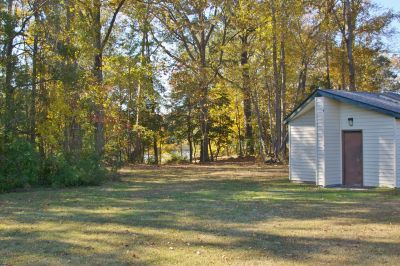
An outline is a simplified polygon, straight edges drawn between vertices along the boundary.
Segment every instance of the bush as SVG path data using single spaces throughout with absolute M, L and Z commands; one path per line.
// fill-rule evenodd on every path
M 10 191 L 17 188 L 22 188 L 37 185 L 38 181 L 39 165 L 39 156 L 38 154 L 30 143 L 24 140 L 18 139 L 8 144 L 5 144 L 2 151 L 0 151 L 0 192 Z
M 91 185 L 98 185 L 104 180 L 107 174 L 106 169 L 102 167 L 99 158 L 92 153 L 82 154 L 77 158 L 67 158 L 62 155 L 51 155 L 41 161 L 39 155 L 31 144 L 24 140 L 18 139 L 10 143 L 1 145 L 0 150 L 0 192 L 5 192 L 14 190 L 20 188 L 27 188 L 38 185 L 45 186 L 65 187 Z
M 151 156 L 147 158 L 147 164 L 152 165 L 157 165 L 158 163 L 159 162 L 155 160 L 155 156 Z
M 50 185 L 60 187 L 66 187 L 88 185 L 98 185 L 103 181 L 107 171 L 101 166 L 100 162 L 95 155 L 89 154 L 81 155 L 79 159 L 75 159 L 71 158 L 67 159 L 62 155 L 47 157 L 42 164 L 40 179 L 41 181 L 41 185 Z
M 168 159 L 166 163 L 169 164 L 176 164 L 187 163 L 188 161 L 188 159 L 184 156 L 180 156 L 180 155 L 176 153 L 172 153 L 170 158 Z
M 61 155 L 51 155 L 42 161 L 42 163 L 39 181 L 40 185 L 49 186 L 51 185 L 56 186 L 66 186 L 70 183 L 74 183 L 74 180 L 76 175 L 73 171 L 73 167 L 70 167 L 66 159 Z
M 103 167 L 102 167 L 100 159 L 95 155 L 93 154 L 86 154 L 81 157 L 76 166 L 75 166 L 78 171 L 79 181 L 80 179 L 80 184 L 78 185 L 99 185 L 105 178 L 107 174 L 107 170 Z

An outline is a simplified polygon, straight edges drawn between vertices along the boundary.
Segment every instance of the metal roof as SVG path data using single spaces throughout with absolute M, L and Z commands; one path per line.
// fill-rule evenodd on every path
M 386 114 L 394 117 L 398 119 L 400 118 L 400 94 L 393 92 L 382 92 L 378 93 L 364 92 L 356 92 L 340 90 L 327 90 L 317 89 L 310 95 L 298 106 L 285 118 L 284 122 L 288 123 L 310 102 L 316 97 L 325 97 L 337 100 L 346 103 L 358 106 L 359 107 Z

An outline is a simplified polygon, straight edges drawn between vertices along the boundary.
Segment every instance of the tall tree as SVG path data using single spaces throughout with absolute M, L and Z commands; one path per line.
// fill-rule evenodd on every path
M 110 37 L 116 20 L 118 15 L 126 0 L 121 0 L 116 4 L 116 8 L 112 15 L 111 19 L 108 26 L 105 30 L 106 33 L 104 37 L 102 35 L 102 31 L 103 27 L 101 22 L 102 6 L 101 0 L 93 0 L 93 5 L 90 11 L 88 12 L 92 14 L 93 43 L 93 47 L 95 51 L 94 58 L 93 71 L 93 75 L 95 78 L 95 82 L 96 86 L 100 88 L 100 92 L 103 85 L 103 56 L 104 50 L 108 42 Z M 103 99 L 100 99 L 100 102 L 95 104 L 94 107 L 95 119 L 94 123 L 95 129 L 95 149 L 98 156 L 102 156 L 104 151 L 105 138 L 104 133 L 104 120 L 105 116 L 103 103 Z
M 174 59 L 192 68 L 198 73 L 198 88 L 201 93 L 200 103 L 201 109 L 201 130 L 202 134 L 201 153 L 200 157 L 202 162 L 206 162 L 210 160 L 209 155 L 209 115 L 208 100 L 209 87 L 215 76 L 210 73 L 210 56 L 208 49 L 213 36 L 219 23 L 221 23 L 221 7 L 217 1 L 211 1 L 205 0 L 193 2 L 194 1 L 178 1 L 172 0 L 159 4 L 159 11 L 156 15 L 158 19 L 168 33 L 169 37 L 174 39 L 181 47 L 189 60 L 185 62 L 177 55 L 172 52 L 158 41 L 158 43 L 162 46 L 164 51 Z
M 273 159 L 279 160 L 279 152 L 281 147 L 282 135 L 282 107 L 281 103 L 282 99 L 281 83 L 280 74 L 278 67 L 278 32 L 277 15 L 277 11 L 276 4 L 273 0 L 271 3 L 272 27 L 272 55 L 273 75 L 273 79 L 274 83 L 273 84 L 275 92 L 275 103 L 274 107 L 275 109 L 275 125 L 274 154 L 275 158 Z
M 16 133 L 15 123 L 14 118 L 15 117 L 14 113 L 15 109 L 14 100 L 14 93 L 15 89 L 12 83 L 14 75 L 16 60 L 14 53 L 13 55 L 14 45 L 14 41 L 17 36 L 16 31 L 16 24 L 17 20 L 14 8 L 14 0 L 8 0 L 7 5 L 7 10 L 5 24 L 5 37 L 5 44 L 4 46 L 5 54 L 4 58 L 5 62 L 5 82 L 4 86 L 5 90 L 5 108 L 6 112 L 5 117 L 5 135 L 6 139 L 11 139 Z

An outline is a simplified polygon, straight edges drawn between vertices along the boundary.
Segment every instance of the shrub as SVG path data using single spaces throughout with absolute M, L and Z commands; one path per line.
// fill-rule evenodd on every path
M 40 179 L 42 185 L 51 185 L 59 187 L 67 187 L 87 185 L 98 185 L 103 181 L 107 171 L 101 166 L 100 162 L 94 154 L 82 154 L 79 159 L 73 158 L 66 159 L 63 155 L 53 155 L 46 158 L 42 164 L 41 175 Z
M 63 155 L 51 155 L 41 160 L 39 155 L 32 145 L 24 140 L 18 139 L 8 144 L 4 144 L 0 146 L 0 192 L 4 192 L 11 191 L 18 188 L 26 188 L 37 185 L 46 186 L 69 187 L 73 186 L 94 185 L 98 185 L 105 179 L 107 172 L 96 155 L 92 153 L 81 154 L 78 158 L 68 158 Z
M 158 160 L 156 163 L 155 156 L 151 156 L 147 158 L 147 164 L 152 165 L 157 165 L 158 164 Z
M 39 181 L 40 185 L 51 186 L 49 185 L 58 186 L 67 186 L 77 182 L 75 180 L 77 175 L 73 172 L 73 169 L 68 163 L 66 159 L 61 155 L 51 155 L 42 161 L 41 171 Z
M 77 169 L 79 173 L 80 185 L 98 185 L 104 180 L 107 173 L 106 169 L 101 165 L 101 161 L 100 160 L 96 155 L 90 153 L 82 156 L 78 162 L 76 166 Z
M 172 153 L 170 158 L 168 159 L 166 163 L 169 164 L 174 164 L 187 163 L 188 161 L 188 159 L 184 156 L 180 156 L 180 155 L 176 153 Z
M 9 191 L 18 188 L 22 188 L 37 185 L 38 181 L 39 165 L 39 156 L 31 144 L 25 140 L 17 139 L 8 144 L 5 144 L 2 151 L 0 151 L 0 192 Z

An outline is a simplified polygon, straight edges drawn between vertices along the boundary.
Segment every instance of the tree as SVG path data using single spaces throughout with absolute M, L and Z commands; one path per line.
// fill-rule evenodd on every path
M 201 110 L 201 130 L 202 134 L 201 155 L 201 161 L 206 162 L 210 160 L 208 151 L 209 141 L 209 116 L 208 99 L 209 87 L 215 76 L 210 69 L 211 58 L 207 50 L 210 46 L 213 35 L 217 28 L 221 24 L 222 10 L 218 2 L 210 1 L 206 0 L 193 2 L 194 1 L 177 1 L 173 0 L 158 4 L 158 11 L 155 15 L 162 25 L 167 34 L 166 38 L 169 38 L 180 44 L 181 51 L 185 54 L 185 62 L 180 56 L 175 54 L 158 41 L 159 44 L 168 55 L 175 60 L 193 69 L 198 73 L 197 77 L 198 89 L 201 93 L 201 98 L 200 102 Z
M 99 0 L 87 1 L 65 0 L 8 0 L 0 3 L 0 162 L 8 160 L 37 162 L 31 173 L 36 173 L 28 185 L 53 185 L 63 179 L 63 185 L 97 184 L 103 175 L 102 167 L 107 165 L 113 169 L 125 163 L 157 163 L 161 161 L 161 150 L 168 152 L 188 146 L 190 162 L 196 162 L 199 150 L 201 163 L 227 156 L 255 156 L 264 161 L 274 162 L 287 160 L 287 130 L 283 122 L 284 117 L 315 88 L 343 89 L 368 91 L 399 90 L 399 71 L 398 56 L 387 49 L 382 37 L 389 38 L 393 33 L 389 25 L 399 14 L 380 8 L 372 2 L 360 0 L 292 1 L 262 1 L 250 0 L 236 1 L 208 0 L 195 1 L 183 0 L 153 1 Z M 0 165 L 0 174 L 17 187 L 25 184 L 17 177 L 21 171 L 4 172 Z M 93 176 L 84 175 L 90 172 L 96 172 Z
M 102 7 L 101 0 L 94 0 L 92 6 L 89 6 L 88 12 L 91 16 L 92 20 L 92 27 L 93 33 L 92 37 L 94 53 L 93 75 L 95 78 L 95 86 L 99 87 L 101 94 L 101 89 L 103 85 L 103 56 L 104 50 L 108 42 L 110 37 L 117 17 L 120 11 L 126 0 L 121 0 L 116 3 L 116 8 L 112 15 L 110 22 L 108 26 L 105 30 L 106 34 L 102 37 L 102 30 L 101 15 Z M 98 156 L 102 156 L 103 154 L 105 141 L 104 138 L 104 118 L 105 116 L 103 106 L 103 100 L 101 96 L 99 102 L 94 104 L 94 111 L 95 117 L 94 121 L 95 131 L 95 149 Z

